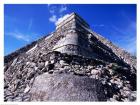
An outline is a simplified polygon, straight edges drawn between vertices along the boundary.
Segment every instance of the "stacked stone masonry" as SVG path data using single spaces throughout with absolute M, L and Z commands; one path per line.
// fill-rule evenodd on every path
M 136 58 L 132 56 L 127 52 L 114 45 L 109 41 L 98 34 L 90 30 L 89 26 L 81 17 L 74 13 L 72 13 L 69 17 L 57 26 L 55 31 L 44 37 L 8 55 L 4 57 L 5 62 L 4 69 L 4 101 L 136 101 Z M 81 82 L 84 81 L 91 81 L 91 85 L 90 83 L 86 85 L 85 82 Z M 75 83 L 77 83 L 76 79 L 80 82 L 76 87 Z M 92 82 L 96 86 L 92 88 Z M 63 77 L 57 80 L 55 80 L 59 77 Z M 55 81 L 49 81 L 53 79 L 54 77 Z M 83 93 L 79 90 L 84 90 Z M 48 96 L 47 93 L 52 94 Z M 44 79 L 48 77 L 48 80 Z M 43 87 L 37 87 L 41 85 Z M 58 90 L 62 92 L 60 94 Z M 99 89 L 96 88 L 98 85 Z M 47 85 L 40 84 L 42 83 Z M 63 95 L 66 94 L 66 97 Z M 66 80 L 63 79 L 66 78 Z M 78 86 L 81 85 L 81 87 Z

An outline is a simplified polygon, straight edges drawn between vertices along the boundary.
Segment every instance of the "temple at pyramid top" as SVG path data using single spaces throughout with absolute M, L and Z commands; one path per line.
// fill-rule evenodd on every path
M 64 18 L 60 20 L 56 25 L 57 25 L 56 28 L 57 29 L 61 27 L 66 25 L 66 24 L 70 23 L 70 22 L 74 24 L 77 23 L 78 23 L 85 26 L 85 27 L 89 28 L 89 24 L 77 14 L 73 12 L 73 13 L 70 14 L 63 17 Z

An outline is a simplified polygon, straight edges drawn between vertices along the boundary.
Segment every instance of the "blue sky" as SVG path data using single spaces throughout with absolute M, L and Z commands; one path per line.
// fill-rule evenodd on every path
M 134 54 L 136 53 L 136 5 L 134 4 L 81 4 L 59 4 L 61 5 L 36 4 L 30 5 L 32 4 L 6 4 L 4 7 L 4 54 L 6 55 L 26 45 L 27 44 L 44 36 L 55 30 L 55 24 L 58 20 L 60 18 L 72 12 L 76 12 L 77 13 L 83 18 L 85 19 L 90 26 L 92 30 L 100 34 L 111 41 L 118 46 L 125 49 L 126 50 L 131 53 Z

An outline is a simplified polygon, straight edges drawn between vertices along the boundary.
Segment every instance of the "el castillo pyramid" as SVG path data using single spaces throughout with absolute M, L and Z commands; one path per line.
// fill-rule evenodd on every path
M 136 57 L 132 56 L 126 51 L 114 45 L 113 43 L 90 29 L 89 24 L 76 13 L 72 13 L 65 19 L 57 24 L 55 31 L 36 41 L 35 41 L 28 45 L 4 57 L 4 101 L 41 101 L 135 101 L 136 99 Z

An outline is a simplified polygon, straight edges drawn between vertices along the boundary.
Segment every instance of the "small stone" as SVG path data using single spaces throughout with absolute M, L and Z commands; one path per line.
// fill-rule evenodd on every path
M 30 97 L 32 96 L 29 95 L 24 95 L 23 97 L 23 101 L 30 101 Z
M 46 67 L 41 70 L 43 73 L 48 71 L 48 68 Z
M 90 70 L 94 68 L 94 66 L 88 66 L 88 67 L 86 68 Z
M 62 65 L 68 65 L 64 60 L 60 60 L 59 63 Z
M 114 102 L 117 101 L 116 99 L 112 98 L 111 97 L 108 101 Z
M 64 60 L 60 60 L 59 62 L 61 65 L 65 63 L 65 61 Z
M 10 102 L 14 100 L 10 98 L 8 98 L 7 101 L 11 101 Z
M 45 68 L 49 63 L 49 61 L 46 61 L 45 64 Z
M 117 99 L 119 97 L 117 95 L 113 95 L 113 99 Z
M 30 80 L 35 76 L 36 72 L 37 71 L 32 71 L 34 72 L 31 72 L 27 78 L 27 80 Z
M 55 63 L 55 60 L 51 60 L 50 63 L 53 64 Z
M 87 73 L 88 76 L 92 75 L 90 74 L 92 73 Z
M 81 76 L 86 75 L 85 71 L 77 70 L 76 71 L 75 69 L 74 74 L 79 75 Z
M 122 89 L 120 89 L 121 94 L 124 98 L 128 98 L 129 96 L 130 94 L 131 96 L 131 92 L 130 91 L 126 91 Z
M 122 102 L 129 102 L 128 98 L 121 99 L 124 101 Z
M 52 70 L 54 68 L 54 64 L 48 64 L 48 70 Z
M 101 75 L 101 71 L 99 70 L 93 69 L 92 71 L 91 69 L 91 74 L 96 76 L 96 79 L 99 79 Z
M 111 86 L 111 83 L 109 83 L 107 84 Z
M 17 59 L 18 58 L 14 59 L 11 65 L 12 66 L 14 66 L 16 64 L 17 60 Z
M 4 95 L 7 96 L 11 96 L 13 94 L 8 90 L 4 90 Z
M 38 68 L 38 67 L 33 68 L 35 69 L 36 72 Z
M 52 70 L 48 70 L 50 71 L 47 73 L 51 74 L 55 71 Z
M 130 93 L 132 94 L 128 96 L 128 99 L 131 101 L 136 101 L 136 92 L 134 91 Z
M 34 69 L 33 68 L 29 68 L 24 72 L 24 76 L 26 76 L 30 74 L 30 73 L 34 71 Z
M 64 69 L 68 71 L 69 70 L 72 68 L 69 66 L 64 66 Z
M 129 81 L 124 81 L 128 84 L 131 82 Z
M 95 79 L 96 77 L 96 75 L 92 75 L 89 77 Z
M 39 63 L 38 64 L 38 69 L 42 70 L 41 69 L 45 66 L 45 63 L 43 62 Z
M 22 74 L 17 74 L 16 78 L 17 76 L 17 79 L 21 79 L 22 78 Z
M 78 68 L 77 69 L 81 67 L 80 65 L 74 65 L 74 68 Z
M 32 84 L 34 80 L 34 79 L 33 77 L 30 81 L 30 84 Z
M 59 70 L 60 73 L 64 73 L 65 71 L 65 69 L 61 68 Z
M 111 83 L 115 83 L 114 79 L 111 79 L 110 81 Z
M 91 74 L 95 75 L 98 74 L 98 71 L 94 69 L 92 71 L 91 69 Z
M 55 57 L 55 54 L 53 54 L 50 56 L 50 60 L 55 59 L 56 55 Z
M 25 64 L 32 68 L 34 68 L 36 65 L 36 63 L 32 62 L 28 62 Z
M 56 62 L 58 63 L 55 63 L 55 67 L 57 68 L 61 68 L 62 67 L 60 63 Z
M 25 89 L 24 92 L 25 93 L 29 92 L 30 88 L 28 84 L 27 84 Z
M 9 86 L 6 84 L 4 84 L 4 89 L 7 89 Z
M 121 81 L 118 85 L 118 89 L 119 88 L 123 87 L 123 83 Z
M 55 74 L 59 74 L 61 72 L 58 70 L 54 70 L 53 73 Z
M 22 97 L 17 97 L 12 100 L 14 101 L 21 102 L 22 101 Z
M 127 87 L 123 87 L 123 90 L 127 91 L 131 90 Z

